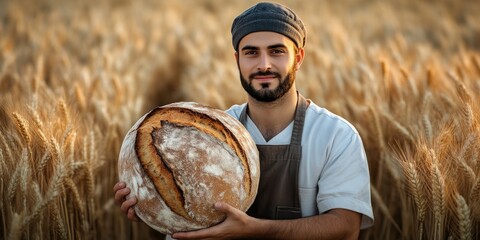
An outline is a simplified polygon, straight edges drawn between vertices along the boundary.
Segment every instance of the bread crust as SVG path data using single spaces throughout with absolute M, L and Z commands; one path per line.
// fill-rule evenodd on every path
M 168 234 L 179 231 L 187 231 L 209 227 L 223 220 L 225 216 L 214 210 L 213 204 L 218 201 L 224 201 L 245 212 L 253 202 L 257 192 L 259 176 L 259 167 L 258 152 L 255 144 L 242 124 L 225 112 L 195 103 L 180 102 L 156 108 L 140 118 L 127 134 L 122 145 L 119 160 L 119 177 L 132 189 L 131 194 L 137 196 L 138 200 L 136 207 L 137 215 L 149 225 L 160 232 Z

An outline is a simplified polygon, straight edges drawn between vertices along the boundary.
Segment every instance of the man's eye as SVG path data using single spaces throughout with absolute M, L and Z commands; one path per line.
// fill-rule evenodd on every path
M 249 51 L 245 51 L 245 53 L 243 54 L 248 55 L 255 55 L 257 52 L 253 50 Z
M 271 52 L 274 54 L 282 54 L 286 52 L 282 49 L 273 49 Z

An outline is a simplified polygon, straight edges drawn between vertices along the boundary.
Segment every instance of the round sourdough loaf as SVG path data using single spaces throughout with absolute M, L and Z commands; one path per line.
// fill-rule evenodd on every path
M 254 142 L 247 131 L 239 121 L 226 113 L 197 103 L 185 102 L 178 102 L 153 109 L 137 121 L 127 134 L 122 144 L 119 157 L 118 168 L 120 181 L 124 181 L 131 190 L 129 197 L 136 196 L 138 201 L 134 208 L 138 216 L 151 227 L 165 234 L 169 234 L 180 231 L 187 231 L 205 228 L 217 224 L 226 217 L 214 209 L 214 202 L 223 201 L 243 211 L 247 210 L 253 202 L 257 193 L 260 172 L 258 151 Z

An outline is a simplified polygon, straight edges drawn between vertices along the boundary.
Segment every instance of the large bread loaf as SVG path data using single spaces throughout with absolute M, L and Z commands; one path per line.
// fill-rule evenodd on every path
M 134 208 L 138 216 L 151 227 L 162 233 L 169 234 L 174 232 L 194 230 L 212 226 L 223 220 L 225 216 L 214 209 L 214 202 L 223 201 L 245 212 L 253 202 L 257 192 L 260 171 L 257 148 L 246 129 L 233 117 L 222 111 L 195 103 L 179 102 L 155 108 L 137 121 L 127 134 L 123 142 L 120 152 L 118 167 L 120 181 L 124 181 L 131 190 L 129 197 L 136 196 L 138 201 Z

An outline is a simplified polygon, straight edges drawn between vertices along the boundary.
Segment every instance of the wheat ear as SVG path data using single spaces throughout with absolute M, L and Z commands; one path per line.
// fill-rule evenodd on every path
M 0 132 L 0 140 L 2 145 L 3 145 L 6 155 L 6 159 L 4 159 L 4 162 L 10 161 L 8 162 L 13 162 L 13 155 L 10 146 L 7 142 L 2 132 Z
M 36 125 L 37 129 L 41 130 L 44 126 L 43 122 L 40 118 L 39 114 L 38 113 L 32 106 L 28 106 L 28 110 L 29 110 L 31 117 L 32 115 L 33 120 Z
M 62 121 L 63 121 L 68 124 L 69 122 L 70 124 L 70 118 L 65 101 L 62 99 L 60 99 L 57 104 L 59 112 L 60 112 L 61 117 Z
M 59 206 L 61 204 L 55 204 L 50 207 L 51 210 L 50 213 L 53 218 L 53 221 L 55 225 L 53 226 L 59 235 L 60 239 L 68 239 L 68 236 L 66 228 L 62 218 L 60 215 Z
M 21 195 L 23 196 L 27 196 L 28 195 L 27 188 L 29 185 L 30 181 L 30 177 L 31 167 L 29 163 L 28 158 L 27 151 L 29 150 L 24 149 L 22 152 L 22 158 L 20 164 L 22 170 L 21 171 L 21 177 L 20 185 Z M 26 203 L 27 198 L 23 197 L 24 205 L 24 209 L 26 209 L 27 208 Z
M 477 177 L 477 179 L 475 183 L 473 185 L 470 191 L 469 197 L 469 201 L 472 207 L 472 212 L 476 218 L 480 220 L 480 177 Z
M 423 233 L 423 224 L 425 220 L 425 215 L 427 207 L 427 203 L 426 198 L 423 191 L 420 177 L 417 170 L 416 171 L 415 165 L 411 162 L 406 163 L 402 164 L 405 172 L 405 176 L 407 184 L 407 190 L 413 198 L 417 209 L 418 219 L 417 217 L 419 228 L 419 239 L 422 239 Z
M 14 111 L 13 115 L 17 125 L 19 127 L 21 134 L 24 139 L 25 140 L 28 151 L 29 156 L 33 158 L 32 150 L 31 145 L 32 139 L 29 133 L 29 126 L 27 121 L 19 114 L 15 112 Z
M 14 112 L 13 115 L 17 125 L 19 128 L 22 136 L 25 140 L 27 144 L 30 144 L 31 142 L 31 137 L 28 130 L 28 124 L 26 120 L 22 117 L 18 113 Z
M 469 240 L 473 239 L 472 236 L 472 227 L 471 229 L 472 224 L 470 216 L 470 210 L 465 200 L 461 195 L 457 194 L 456 193 L 455 200 L 455 212 L 454 217 L 456 221 L 456 225 L 457 227 L 456 232 L 458 233 L 458 237 L 457 239 L 465 240 Z
M 435 152 L 430 148 L 430 153 L 433 160 L 432 163 L 432 186 L 433 208 L 435 228 L 435 232 L 437 237 L 442 238 L 443 234 L 444 221 L 446 204 L 445 201 L 445 182 L 442 174 L 438 166 L 438 161 L 436 158 Z
M 75 91 L 75 95 L 76 103 L 77 103 L 79 107 L 82 111 L 86 109 L 86 103 L 85 96 L 82 89 L 81 88 L 78 84 L 75 84 L 75 88 L 74 86 Z
M 427 139 L 429 143 L 431 143 L 433 138 L 433 131 L 431 123 L 429 116 L 429 109 L 432 98 L 432 96 L 431 92 L 428 91 L 425 95 L 422 102 L 422 123 L 425 130 L 425 134 Z

